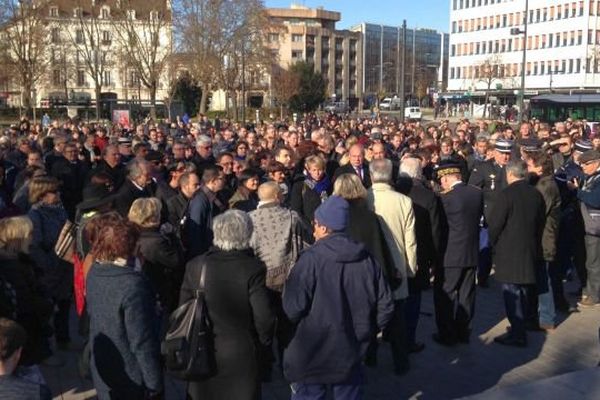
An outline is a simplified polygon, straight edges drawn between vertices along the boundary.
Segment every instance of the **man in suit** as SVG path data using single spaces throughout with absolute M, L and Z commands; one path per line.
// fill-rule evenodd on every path
M 123 217 L 127 217 L 130 208 L 133 202 L 139 198 L 151 197 L 153 194 L 149 188 L 152 181 L 149 162 L 141 160 L 135 159 L 128 164 L 128 175 L 125 182 L 118 191 L 115 196 L 115 208 Z
M 359 176 L 365 188 L 369 189 L 372 185 L 368 163 L 364 160 L 364 150 L 363 146 L 359 144 L 351 146 L 348 153 L 349 157 L 349 163 L 340 167 L 335 171 L 334 180 L 343 173 L 353 173 Z
M 440 198 L 426 184 L 423 178 L 421 162 L 420 158 L 406 157 L 400 164 L 399 177 L 395 185 L 396 190 L 412 199 L 415 218 L 415 232 L 417 244 L 417 271 L 414 277 L 408 277 L 409 296 L 406 301 L 405 308 L 405 313 L 407 329 L 407 338 L 409 353 L 418 352 L 424 349 L 425 345 L 416 341 L 416 333 L 421 307 L 421 292 L 430 286 L 430 271 L 440 263 L 439 256 L 441 237 L 441 220 L 442 214 Z
M 522 160 L 513 160 L 506 167 L 507 187 L 499 193 L 488 220 L 490 241 L 495 250 L 494 259 L 496 270 L 496 280 L 502 283 L 503 295 L 507 317 L 511 325 L 508 332 L 494 339 L 498 344 L 522 347 L 527 345 L 526 326 L 533 318 L 528 302 L 536 283 L 536 270 L 543 263 L 542 238 L 545 222 L 545 203 L 541 194 L 525 180 L 527 176 L 527 165 Z
M 63 158 L 56 158 L 52 165 L 52 169 L 49 174 L 60 180 L 62 184 L 62 201 L 71 221 L 75 220 L 75 212 L 77 204 L 82 201 L 82 193 L 88 171 L 87 165 L 78 158 L 78 154 L 77 147 L 72 143 L 67 143 L 63 149 Z
M 443 261 L 435 270 L 434 299 L 438 332 L 433 335 L 433 339 L 439 344 L 450 346 L 459 342 L 468 344 L 470 334 L 475 302 L 475 275 L 478 262 L 479 240 L 479 222 L 483 212 L 483 195 L 481 189 L 464 183 L 461 178 L 461 166 L 451 161 L 439 165 L 437 172 L 443 191 L 441 197 L 445 219 L 442 247 Z
M 514 142 L 502 139 L 498 139 L 495 144 L 494 153 L 494 159 L 487 161 L 483 161 L 475 163 L 471 174 L 468 183 L 482 189 L 484 201 L 484 214 L 486 221 L 500 191 L 506 187 L 505 167 L 510 159 Z M 488 242 L 488 230 L 484 223 L 481 228 L 480 237 L 480 252 L 477 279 L 479 286 L 484 287 L 488 287 L 487 282 L 490 274 L 492 262 L 491 257 L 491 248 Z

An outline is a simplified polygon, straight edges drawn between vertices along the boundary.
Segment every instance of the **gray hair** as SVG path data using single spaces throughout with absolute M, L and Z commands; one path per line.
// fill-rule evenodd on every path
M 224 213 L 214 218 L 213 225 L 213 233 L 214 231 L 213 245 L 224 251 L 235 250 L 243 250 L 249 248 L 253 229 L 252 221 L 246 212 L 238 210 L 229 210 Z
M 205 135 L 199 135 L 196 141 L 196 147 L 202 145 L 204 146 L 212 144 L 212 140 L 209 136 Z
M 407 176 L 414 179 L 422 179 L 422 170 L 421 161 L 418 159 L 413 157 L 409 157 L 402 160 L 399 170 L 400 175 Z
M 392 162 L 388 159 L 379 159 L 372 161 L 369 167 L 371 176 L 373 183 L 387 183 L 391 182 L 392 176 Z
M 142 175 L 143 173 L 143 169 L 148 167 L 148 163 L 147 161 L 134 158 L 134 159 L 130 161 L 127 165 L 128 175 L 129 178 L 134 179 Z
M 527 165 L 524 161 L 520 160 L 512 160 L 507 164 L 506 169 L 506 174 L 511 173 L 515 178 L 520 179 L 524 179 L 527 175 L 528 172 Z

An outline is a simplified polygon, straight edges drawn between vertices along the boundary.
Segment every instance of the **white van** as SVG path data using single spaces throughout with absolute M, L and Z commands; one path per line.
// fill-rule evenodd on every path
M 419 107 L 415 107 L 413 106 L 411 107 L 406 107 L 405 110 L 404 114 L 406 119 L 410 119 L 421 120 L 422 118 L 422 113 Z

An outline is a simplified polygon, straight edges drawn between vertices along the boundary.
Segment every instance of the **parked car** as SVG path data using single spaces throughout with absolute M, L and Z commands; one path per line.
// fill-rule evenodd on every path
M 384 98 L 380 103 L 380 107 L 379 105 L 380 110 L 388 111 L 393 110 L 397 110 L 401 108 L 402 107 L 402 103 L 400 98 L 396 97 L 392 98 Z
M 341 114 L 346 113 L 350 111 L 350 109 L 347 103 L 342 101 L 338 101 L 340 102 L 332 102 L 328 104 L 324 107 L 324 110 L 328 112 L 337 113 Z
M 382 110 L 389 110 L 391 109 L 392 99 L 390 98 L 384 98 L 379 104 L 379 109 Z

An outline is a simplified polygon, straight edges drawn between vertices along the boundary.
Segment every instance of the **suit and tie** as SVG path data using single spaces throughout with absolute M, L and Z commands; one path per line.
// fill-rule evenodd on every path
M 363 164 L 357 167 L 354 166 L 349 163 L 345 165 L 338 168 L 335 172 L 333 181 L 334 179 L 334 182 L 337 178 L 339 176 L 346 173 L 352 173 L 357 175 L 360 177 L 363 184 L 368 190 L 372 185 L 368 163 L 363 162 Z

